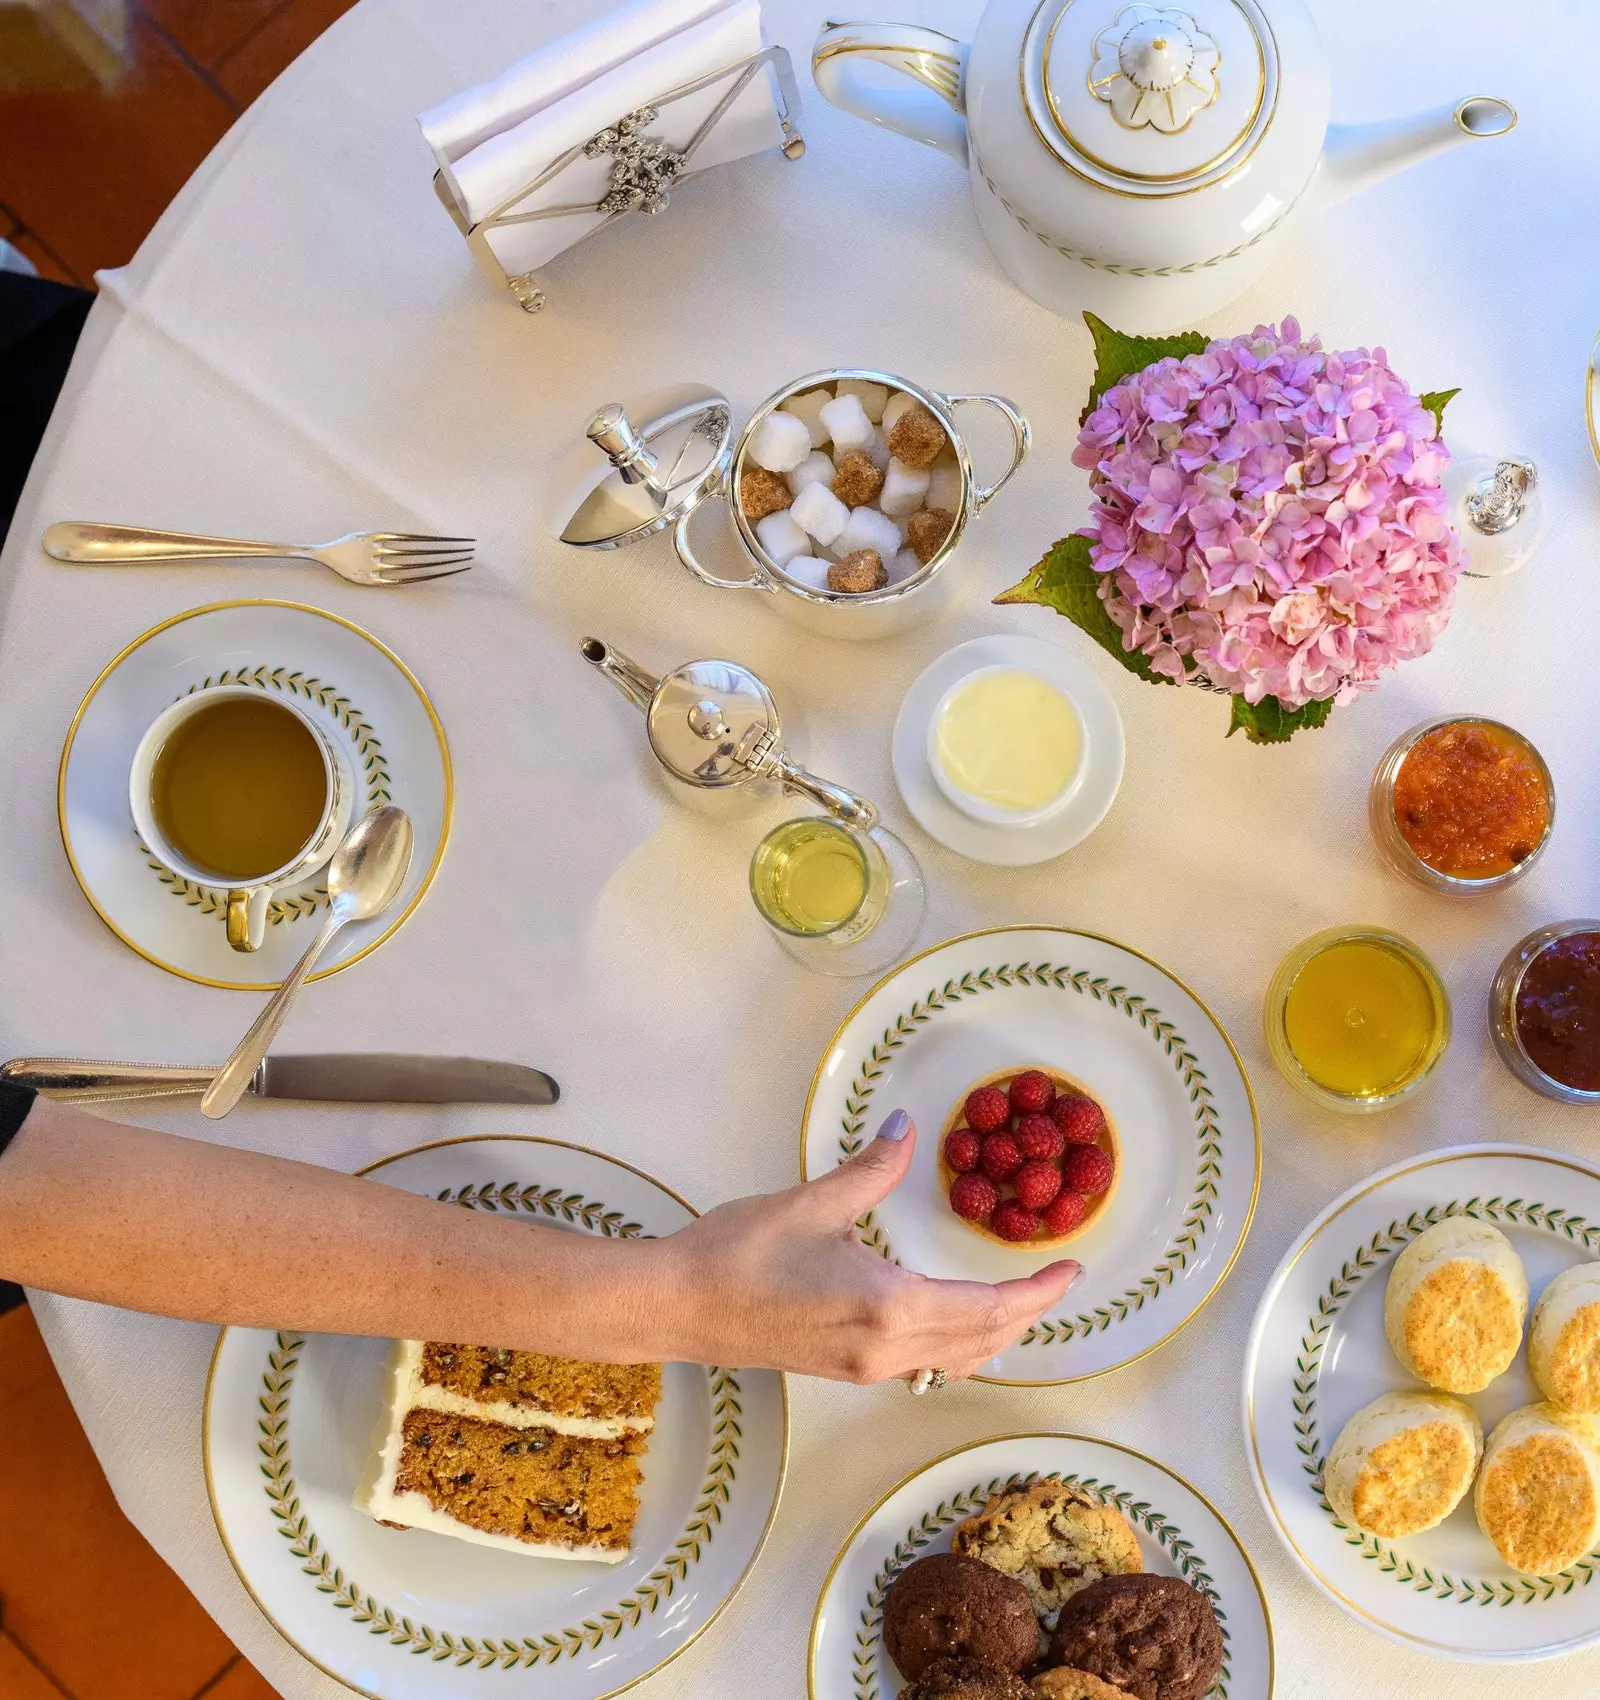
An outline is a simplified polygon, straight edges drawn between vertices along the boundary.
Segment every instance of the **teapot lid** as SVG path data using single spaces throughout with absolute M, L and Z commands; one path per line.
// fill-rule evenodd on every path
M 690 662 L 663 676 L 646 712 L 649 740 L 658 759 L 673 775 L 697 787 L 720 788 L 740 785 L 752 777 L 752 767 L 779 737 L 781 729 L 776 702 L 764 682 L 747 668 L 727 660 L 709 659 Z
M 1046 0 L 1034 16 L 1024 41 L 1021 75 L 1028 115 L 1042 141 L 1073 173 L 1114 192 L 1152 198 L 1190 192 L 1226 177 L 1250 157 L 1272 121 L 1280 89 L 1276 39 L 1257 0 L 1183 0 L 1181 6 L 1122 0 Z

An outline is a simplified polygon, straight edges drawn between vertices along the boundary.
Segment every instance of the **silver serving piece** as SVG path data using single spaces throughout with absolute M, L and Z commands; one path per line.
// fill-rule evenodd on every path
M 732 798 L 743 800 L 786 793 L 802 795 L 839 820 L 868 832 L 878 823 L 878 811 L 870 801 L 797 765 L 783 747 L 781 722 L 775 698 L 760 677 L 735 662 L 714 659 L 691 661 L 659 678 L 599 638 L 583 638 L 580 653 L 644 713 L 651 749 L 661 766 L 696 799 L 715 803 Z
M 1533 462 L 1524 458 L 1514 457 L 1500 461 L 1492 474 L 1481 479 L 1466 497 L 1465 508 L 1472 527 L 1482 535 L 1499 535 L 1519 523 L 1524 516 L 1526 501 L 1537 483 L 1537 472 Z
M 1543 533 L 1543 512 L 1536 466 L 1527 456 L 1509 456 L 1497 459 L 1475 455 L 1450 466 L 1445 479 L 1453 497 L 1456 522 L 1467 552 L 1466 576 L 1478 578 L 1504 577 L 1523 566 L 1536 550 Z

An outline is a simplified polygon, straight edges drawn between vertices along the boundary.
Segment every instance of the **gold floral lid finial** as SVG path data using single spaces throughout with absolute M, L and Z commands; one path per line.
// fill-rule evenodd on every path
M 1094 60 L 1088 79 L 1091 94 L 1110 105 L 1116 121 L 1130 130 L 1150 126 L 1168 134 L 1184 130 L 1195 114 L 1218 99 L 1220 51 L 1215 41 L 1183 10 L 1136 3 L 1119 12 L 1113 24 L 1094 37 Z

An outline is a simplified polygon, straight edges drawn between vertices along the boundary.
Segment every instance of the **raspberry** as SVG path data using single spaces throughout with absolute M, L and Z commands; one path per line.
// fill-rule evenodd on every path
M 1006 1094 L 995 1086 L 985 1086 L 977 1089 L 968 1096 L 964 1106 L 966 1122 L 970 1128 L 981 1134 L 992 1132 L 1002 1127 L 1009 1118 L 1010 1106 Z
M 1042 1215 L 1047 1232 L 1053 1237 L 1059 1237 L 1069 1233 L 1082 1222 L 1087 1212 L 1087 1200 L 1083 1194 L 1075 1191 L 1062 1190 Z
M 1029 1070 L 1013 1078 L 1009 1088 L 1009 1102 L 1012 1111 L 1018 1114 L 1027 1114 L 1045 1111 L 1050 1107 L 1054 1094 L 1054 1088 L 1048 1077 L 1038 1070 Z
M 1059 1158 L 1064 1148 L 1064 1137 L 1050 1116 L 1036 1113 L 1024 1116 L 1019 1119 L 1015 1135 L 1019 1147 L 1025 1158 L 1053 1163 Z
M 983 1173 L 996 1182 L 1008 1181 L 1022 1167 L 1024 1159 L 1015 1137 L 1008 1132 L 1000 1131 L 989 1134 L 983 1141 L 980 1162 Z
M 1114 1172 L 1114 1164 L 1109 1154 L 1098 1146 L 1079 1145 L 1067 1152 L 1062 1163 L 1063 1181 L 1068 1189 L 1089 1193 L 1103 1192 L 1111 1183 Z
M 1020 1242 L 1032 1238 L 1041 1224 L 1041 1216 L 1015 1199 L 1008 1199 L 997 1205 L 989 1224 L 991 1231 L 1006 1241 Z
M 978 1173 L 960 1174 L 951 1186 L 949 1200 L 953 1211 L 962 1219 L 987 1224 L 999 1201 L 999 1191 L 993 1182 Z
M 945 1160 L 949 1167 L 958 1174 L 964 1174 L 977 1169 L 981 1147 L 981 1137 L 969 1128 L 958 1128 L 950 1133 L 945 1142 L 944 1153 Z
M 1105 1126 L 1104 1112 L 1094 1100 L 1075 1094 L 1063 1094 L 1055 1099 L 1051 1114 L 1065 1141 L 1071 1144 L 1089 1145 L 1095 1143 Z
M 1018 1200 L 1030 1210 L 1042 1211 L 1054 1200 L 1062 1186 L 1061 1173 L 1054 1163 L 1043 1161 L 1032 1161 L 1024 1164 L 1015 1177 L 1014 1185 Z

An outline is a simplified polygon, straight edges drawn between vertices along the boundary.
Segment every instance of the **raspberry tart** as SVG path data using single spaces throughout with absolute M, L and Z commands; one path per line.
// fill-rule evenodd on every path
M 939 1139 L 938 1174 L 946 1204 L 962 1224 L 992 1243 L 1036 1251 L 1058 1247 L 1085 1233 L 1104 1216 L 1120 1178 L 1120 1146 L 1114 1125 L 1101 1102 L 1076 1078 L 1045 1065 L 1000 1070 L 973 1083 L 947 1116 Z

